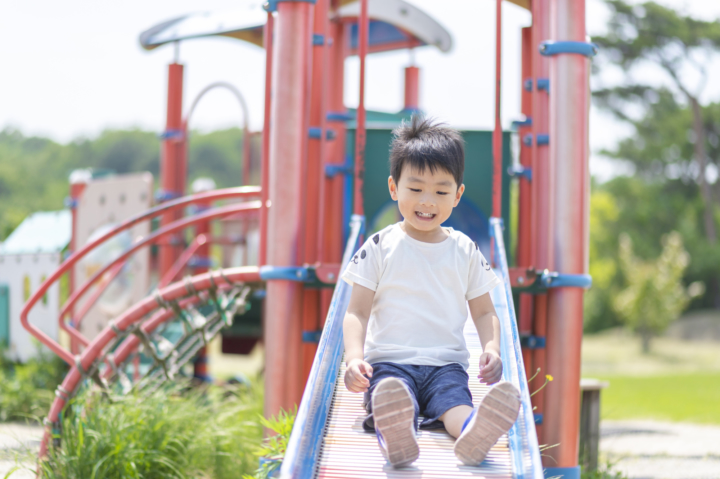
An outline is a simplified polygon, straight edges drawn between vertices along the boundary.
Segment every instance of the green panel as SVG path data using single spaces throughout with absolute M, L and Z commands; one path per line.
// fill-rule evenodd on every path
M 471 203 L 489 218 L 492 211 L 492 177 L 493 173 L 492 150 L 492 131 L 461 131 L 465 142 L 465 167 L 464 182 L 466 189 L 463 198 Z M 391 200 L 388 190 L 387 181 L 389 174 L 389 149 L 392 138 L 392 130 L 388 128 L 369 128 L 366 134 L 365 170 L 363 191 L 365 215 L 370 226 L 376 214 Z M 512 135 L 506 131 L 503 135 L 502 213 L 505 226 L 505 243 L 510 244 L 510 233 L 509 229 L 510 179 L 507 171 L 512 162 L 510 144 Z M 355 129 L 349 129 L 347 140 L 347 154 L 354 158 Z M 509 256 L 508 261 L 512 261 Z
M 0 282 L 0 345 L 9 346 L 9 324 L 10 320 L 9 289 L 8 285 Z

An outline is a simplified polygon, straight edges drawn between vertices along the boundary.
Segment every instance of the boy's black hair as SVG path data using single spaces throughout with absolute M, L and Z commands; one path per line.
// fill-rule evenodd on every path
M 439 168 L 453 175 L 458 188 L 463 184 L 464 162 L 464 142 L 460 133 L 456 130 L 414 113 L 409 123 L 403 122 L 393 132 L 393 138 L 390 151 L 390 174 L 397 185 L 399 181 L 403 165 L 408 164 L 422 174 L 428 167 L 433 174 Z

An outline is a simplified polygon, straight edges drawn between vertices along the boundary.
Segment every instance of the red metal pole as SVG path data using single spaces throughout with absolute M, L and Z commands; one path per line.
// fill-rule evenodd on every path
M 358 23 L 359 37 L 358 36 L 360 68 L 359 104 L 357 109 L 356 128 L 355 163 L 354 204 L 354 214 L 360 215 L 364 215 L 363 193 L 364 175 L 365 170 L 364 165 L 364 159 L 366 139 L 366 114 L 364 102 L 365 98 L 365 74 L 366 58 L 368 47 L 369 24 L 368 13 L 368 0 L 360 0 L 360 15 Z
M 502 196 L 502 135 L 501 112 L 501 66 L 502 44 L 502 0 L 496 0 L 496 56 L 495 89 L 495 125 L 493 133 L 493 186 L 492 217 L 501 218 Z
M 404 109 L 406 111 L 412 111 L 419 110 L 419 77 L 420 69 L 415 66 L 409 66 L 405 68 Z
M 262 266 L 267 264 L 267 245 L 268 237 L 267 233 L 268 219 L 269 185 L 270 131 L 271 119 L 272 85 L 273 41 L 274 17 L 272 13 L 268 12 L 266 24 L 264 28 L 264 44 L 266 52 L 264 107 L 264 118 L 262 136 L 261 161 L 261 195 L 262 207 L 260 211 L 260 235 L 258 265 Z
M 295 266 L 301 263 L 304 252 L 301 248 L 304 232 L 302 221 L 303 215 L 303 174 L 306 157 L 309 126 L 308 101 L 311 57 L 312 23 L 313 5 L 307 2 L 291 2 L 283 1 L 278 3 L 276 36 L 274 44 L 272 86 L 272 129 L 270 133 L 270 198 L 272 206 L 268 215 L 267 260 L 270 265 L 282 267 Z M 276 280 L 268 282 L 264 334 L 266 350 L 265 399 L 265 415 L 275 415 L 281 408 L 288 409 L 300 402 L 304 382 L 301 369 L 302 319 L 302 284 L 294 281 Z
M 78 178 L 73 181 L 70 186 L 70 195 L 72 203 L 72 229 L 71 240 L 69 248 L 71 253 L 73 253 L 81 246 L 76 243 L 77 229 L 77 206 L 80 200 L 82 193 L 86 187 L 87 183 L 86 184 L 87 179 L 83 178 L 82 180 Z M 71 268 L 68 272 L 69 278 L 69 294 L 73 293 L 75 286 L 75 268 Z M 79 345 L 77 341 L 71 337 L 70 342 L 70 349 L 73 354 L 77 354 L 79 351 Z M 74 312 L 71 308 L 70 313 L 71 317 L 73 316 Z
M 531 217 L 532 197 L 532 182 L 522 175 L 519 179 L 518 224 L 517 239 L 518 246 L 517 257 L 517 265 L 522 268 L 530 268 L 534 266 L 532 260 L 532 249 L 534 241 L 532 236 Z M 533 294 L 520 294 L 519 323 L 519 330 L 521 334 L 528 335 L 532 334 L 533 302 Z M 522 28 L 522 52 L 521 85 L 531 76 L 532 27 Z M 532 121 L 532 92 L 523 86 L 521 96 L 521 109 L 526 118 Z M 521 167 L 531 170 L 532 149 L 521 142 L 519 158 Z M 534 373 L 530 349 L 523 348 L 523 357 L 527 378 L 531 377 Z M 518 128 L 518 136 L 522 139 L 533 130 L 528 125 Z
M 534 241 L 531 263 L 537 269 L 542 270 L 546 268 L 551 269 L 549 249 L 551 242 L 551 233 L 550 196 L 551 194 L 549 152 L 547 145 L 538 145 L 537 139 L 539 134 L 548 134 L 549 98 L 547 89 L 539 90 L 538 79 L 548 79 L 549 69 L 549 61 L 539 53 L 539 46 L 541 42 L 550 38 L 549 27 L 550 9 L 548 0 L 533 0 L 532 5 L 533 18 L 531 55 L 532 69 L 532 111 L 533 115 L 532 136 L 532 156 L 533 186 L 531 193 L 531 236 Z M 533 335 L 546 338 L 547 328 L 547 295 L 537 295 L 534 299 Z M 534 369 L 540 368 L 542 372 L 533 387 L 539 387 L 545 374 L 554 373 L 546 369 L 546 348 L 539 348 L 532 351 L 532 363 Z M 551 384 L 533 396 L 532 400 L 538 414 L 544 415 L 545 393 L 555 385 Z M 536 426 L 540 444 L 548 444 L 543 435 L 544 423 Z M 552 467 L 553 461 L 545 459 L 547 467 Z
M 587 57 L 577 54 L 560 54 L 550 57 L 550 80 L 554 93 L 550 99 L 550 157 L 555 166 L 552 171 L 555 186 L 552 190 L 551 212 L 556 220 L 551 226 L 554 232 L 551 252 L 555 271 L 567 274 L 586 274 L 588 258 L 589 176 L 588 170 L 589 62 Z M 579 288 L 557 288 L 550 290 L 548 301 L 548 370 L 556 379 L 547 392 L 545 440 L 558 446 L 546 452 L 557 461 L 555 467 L 574 468 L 578 463 L 578 440 L 580 405 L 580 373 L 584 290 Z M 585 0 L 551 0 L 551 40 L 586 42 Z
M 183 64 L 173 63 L 168 66 L 168 96 L 165 138 L 162 147 L 161 174 L 161 190 L 165 198 L 173 198 L 183 196 L 183 188 L 179 185 L 183 181 L 184 168 L 182 156 L 183 152 L 183 134 L 182 107 L 183 85 Z M 177 242 L 173 236 L 159 247 L 159 274 L 163 276 L 172 266 L 184 247 L 180 244 L 171 244 Z M 168 224 L 182 216 L 182 211 L 167 212 L 161 219 L 161 225 Z

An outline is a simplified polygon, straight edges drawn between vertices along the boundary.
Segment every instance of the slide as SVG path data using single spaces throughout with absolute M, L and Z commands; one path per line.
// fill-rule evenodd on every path
M 352 288 L 343 281 L 338 281 L 314 361 L 280 472 L 282 479 L 339 478 L 439 478 L 470 477 L 542 479 L 543 473 L 529 392 L 522 359 L 519 336 L 509 280 L 507 258 L 503 241 L 501 220 L 493 218 L 490 222 L 490 233 L 494 239 L 495 273 L 504 281 L 491 294 L 502 328 L 503 379 L 512 382 L 521 392 L 522 404 L 518 420 L 506 436 L 502 437 L 479 467 L 463 466 L 453 454 L 453 438 L 441 430 L 419 432 L 420 458 L 409 468 L 393 469 L 384 459 L 378 447 L 375 434 L 363 431 L 361 423 L 365 415 L 361 394 L 348 393 L 342 381 L 344 373 L 342 324 Z M 471 392 L 477 405 L 489 388 L 477 382 L 478 360 L 482 350 L 473 324 L 469 319 L 465 328 L 465 338 L 471 354 L 469 374 Z M 354 216 L 351 223 L 351 231 L 343 259 L 343 268 L 357 249 L 364 226 L 364 217 Z

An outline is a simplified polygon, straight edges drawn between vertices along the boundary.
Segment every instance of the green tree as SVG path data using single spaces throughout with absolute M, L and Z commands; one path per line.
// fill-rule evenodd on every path
M 616 296 L 614 303 L 615 308 L 628 327 L 640 335 L 644 354 L 649 352 L 652 337 L 664 331 L 671 322 L 678 318 L 689 302 L 691 296 L 701 293 L 703 287 L 701 283 L 693 283 L 687 290 L 682 283 L 683 274 L 689 262 L 689 256 L 683 245 L 682 239 L 679 233 L 671 232 L 663 238 L 663 249 L 661 254 L 655 261 L 642 261 L 633 254 L 632 240 L 624 233 L 620 238 L 619 257 L 621 267 L 627 281 L 627 287 Z
M 607 0 L 612 16 L 606 34 L 592 39 L 602 47 L 600 57 L 594 66 L 596 77 L 602 79 L 601 73 L 609 66 L 619 67 L 624 73 L 624 81 L 620 84 L 596 90 L 593 94 L 597 104 L 634 128 L 633 134 L 619 144 L 615 150 L 603 152 L 608 156 L 632 162 L 640 176 L 653 181 L 683 183 L 672 185 L 668 189 L 686 189 L 688 202 L 698 195 L 702 205 L 702 228 L 705 234 L 705 244 L 697 246 L 706 251 L 717 248 L 718 213 L 713 198 L 719 194 L 720 182 L 715 184 L 715 192 L 708 179 L 720 166 L 720 104 L 702 105 L 699 99 L 709 80 L 707 66 L 720 48 L 720 23 L 700 20 L 653 2 L 646 2 L 634 5 L 622 0 Z M 712 304 L 720 309 L 720 284 L 716 271 L 709 280 Z M 632 79 L 637 69 L 650 67 L 657 73 L 650 82 L 639 83 Z

